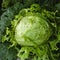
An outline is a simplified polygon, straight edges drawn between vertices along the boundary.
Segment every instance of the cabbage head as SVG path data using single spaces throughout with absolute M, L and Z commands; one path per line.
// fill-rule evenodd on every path
M 22 45 L 26 46 L 24 45 L 29 46 L 34 46 L 35 44 L 39 45 L 43 43 L 48 40 L 51 35 L 51 31 L 50 27 L 48 23 L 44 18 L 40 17 L 41 15 L 38 13 L 32 13 L 31 15 L 27 15 L 20 19 L 19 23 L 16 25 L 15 32 L 15 38 L 18 44 Z

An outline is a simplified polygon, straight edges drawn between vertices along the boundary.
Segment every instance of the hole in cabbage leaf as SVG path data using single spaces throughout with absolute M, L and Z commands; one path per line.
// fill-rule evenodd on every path
M 55 50 L 52 50 L 53 55 L 54 54 L 55 54 L 59 53 Z
M 55 45 L 59 48 L 60 48 L 60 42 Z
M 23 52 L 20 52 L 20 54 L 24 54 L 24 50 Z

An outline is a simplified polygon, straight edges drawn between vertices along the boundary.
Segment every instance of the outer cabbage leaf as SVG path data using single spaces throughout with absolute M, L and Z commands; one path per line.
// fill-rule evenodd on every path
M 23 5 L 19 4 L 21 3 L 16 3 L 15 5 L 7 9 L 8 10 L 1 15 L 0 26 L 0 40 L 1 42 L 1 37 L 2 37 L 4 30 L 5 32 L 6 27 L 10 25 L 11 20 L 15 17 L 15 13 L 16 15 L 21 8 L 22 10 Z M 20 6 L 21 6 L 21 7 L 20 8 Z
M 17 51 L 13 48 L 8 49 L 8 47 L 10 43 L 2 43 L 4 44 L 0 43 L 0 60 L 16 60 L 17 56 L 16 57 Z
M 47 55 L 48 50 L 47 47 L 48 49 L 47 45 L 43 45 L 45 46 L 40 46 L 40 49 L 38 45 L 38 47 L 22 47 L 19 52 L 18 55 L 18 57 L 22 58 L 20 59 L 22 60 L 26 60 L 24 59 L 31 60 L 49 60 L 48 53 Z M 45 50 L 45 48 L 46 48 L 46 49 Z

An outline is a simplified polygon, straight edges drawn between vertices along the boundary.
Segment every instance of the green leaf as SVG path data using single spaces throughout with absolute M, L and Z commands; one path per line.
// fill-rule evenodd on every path
M 8 49 L 9 43 L 2 43 L 4 44 L 0 43 L 0 59 L 3 60 L 16 60 L 17 56 L 16 55 L 17 51 L 13 48 Z
M 57 37 L 60 42 L 60 25 L 58 28 L 58 33 Z
M 54 40 L 50 42 L 51 49 L 54 50 L 58 50 L 57 46 L 55 45 L 60 41 L 56 40 Z
M 57 10 L 60 10 L 60 3 L 59 3 L 55 5 Z
M 17 13 L 18 13 L 21 8 L 22 10 L 22 6 L 23 7 L 20 3 L 16 3 L 15 5 L 7 9 L 7 11 L 6 11 L 1 15 L 0 26 L 0 41 L 1 43 L 1 38 L 3 34 L 4 30 L 5 32 L 6 27 L 10 25 L 11 24 L 11 20 L 13 20 L 13 19 Z M 21 7 L 19 6 L 21 5 Z

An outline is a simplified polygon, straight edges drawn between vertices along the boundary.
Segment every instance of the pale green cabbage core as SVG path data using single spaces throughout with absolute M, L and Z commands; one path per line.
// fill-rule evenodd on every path
M 17 25 L 15 31 L 15 38 L 18 44 L 25 46 L 34 46 L 36 45 L 34 44 L 39 45 L 43 43 L 48 40 L 51 35 L 51 32 L 50 27 L 47 21 L 40 17 L 36 16 L 25 16 L 27 17 L 23 17 Z

